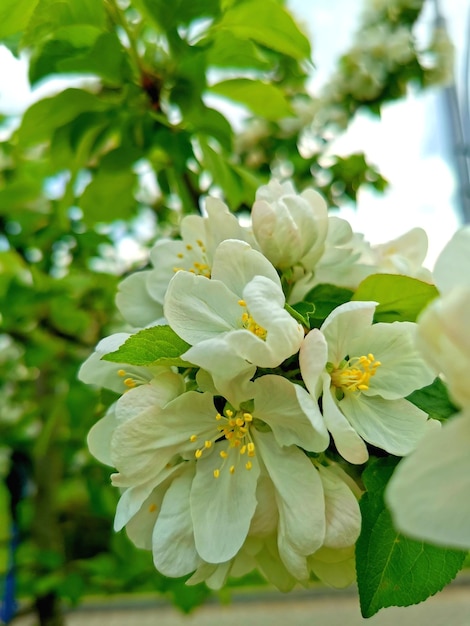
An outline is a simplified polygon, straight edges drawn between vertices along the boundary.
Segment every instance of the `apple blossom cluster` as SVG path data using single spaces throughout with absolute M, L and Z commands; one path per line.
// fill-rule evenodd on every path
M 413 453 L 423 438 L 438 433 L 440 424 L 407 398 L 411 393 L 432 383 L 443 359 L 424 359 L 416 344 L 417 325 L 412 321 L 377 321 L 380 301 L 360 298 L 361 286 L 374 277 L 405 276 L 430 289 L 431 274 L 422 267 L 427 245 L 425 233 L 418 228 L 387 244 L 372 247 L 343 220 L 329 215 L 324 199 L 311 188 L 298 194 L 291 183 L 272 181 L 258 190 L 252 209 L 250 227 L 242 225 L 221 200 L 207 198 L 204 216 L 188 215 L 181 221 L 180 240 L 159 240 L 150 252 L 151 269 L 136 272 L 121 282 L 116 304 L 128 324 L 128 330 L 103 339 L 79 371 L 80 380 L 116 391 L 116 401 L 90 431 L 88 441 L 91 452 L 100 461 L 116 469 L 111 483 L 122 491 L 115 516 L 115 530 L 124 528 L 136 546 L 152 551 L 155 568 L 168 577 L 190 576 L 188 584 L 204 581 L 212 588 L 220 588 L 229 579 L 257 569 L 274 585 L 284 591 L 315 578 L 341 588 L 355 579 L 354 551 L 361 528 L 359 501 L 363 488 L 359 475 L 371 454 L 405 456 Z M 460 379 L 449 369 L 446 374 L 457 399 Z

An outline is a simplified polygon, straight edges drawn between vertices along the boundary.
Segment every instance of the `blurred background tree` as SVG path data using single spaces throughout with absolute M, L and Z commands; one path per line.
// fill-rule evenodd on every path
M 101 337 L 124 327 L 113 303 L 118 280 L 129 271 L 146 264 L 146 251 L 157 237 L 176 235 L 181 216 L 201 211 L 204 197 L 210 193 L 223 197 L 234 212 L 248 212 L 256 189 L 273 175 L 292 178 L 299 190 L 311 185 L 320 190 L 332 207 L 354 199 L 364 184 L 383 192 L 388 183 L 361 152 L 339 157 L 331 153 L 331 142 L 346 129 L 359 109 L 378 116 L 384 103 L 404 96 L 411 84 L 423 88 L 449 77 L 450 43 L 438 31 L 423 50 L 416 42 L 413 30 L 425 0 L 368 1 L 356 39 L 319 97 L 308 93 L 307 80 L 313 71 L 310 43 L 281 0 L 36 0 L 3 0 L 0 10 L 0 40 L 16 55 L 27 55 L 32 87 L 54 76 L 81 77 L 81 81 L 31 105 L 16 125 L 7 117 L 0 118 L 0 172 L 0 476 L 0 574 L 3 586 L 2 620 L 8 622 L 14 616 L 16 596 L 26 601 L 22 611 L 35 611 L 40 625 L 61 625 L 63 603 L 77 604 L 84 595 L 147 591 L 162 593 L 187 612 L 210 594 L 205 586 L 185 587 L 184 580 L 168 580 L 154 571 L 151 555 L 137 551 L 124 534 L 114 535 L 112 527 L 117 494 L 109 486 L 109 468 L 101 467 L 86 451 L 86 433 L 114 399 L 113 393 L 94 390 L 77 381 L 77 370 Z M 242 120 L 231 121 L 226 102 L 239 104 Z

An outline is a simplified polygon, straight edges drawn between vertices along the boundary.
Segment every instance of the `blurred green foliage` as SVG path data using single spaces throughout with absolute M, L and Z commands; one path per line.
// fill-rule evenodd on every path
M 83 77 L 80 86 L 69 87 L 30 106 L 13 132 L 9 118 L 1 117 L 0 170 L 0 430 L 1 476 L 10 478 L 15 464 L 21 464 L 21 482 L 0 490 L 0 573 L 7 570 L 7 546 L 14 516 L 22 539 L 16 554 L 17 593 L 37 612 L 40 624 L 61 624 L 61 600 L 76 604 L 85 594 L 148 591 L 163 593 L 186 612 L 205 599 L 209 592 L 204 586 L 186 588 L 183 581 L 165 579 L 154 570 L 149 554 L 136 551 L 124 535 L 113 534 L 112 522 L 117 496 L 109 486 L 109 470 L 92 459 L 86 448 L 86 433 L 114 399 L 112 394 L 88 388 L 77 380 L 77 370 L 101 337 L 123 327 L 113 302 L 119 277 L 142 262 L 142 255 L 125 260 L 119 252 L 123 239 L 138 240 L 141 254 L 155 237 L 173 235 L 182 215 L 200 211 L 200 201 L 211 191 L 223 195 L 233 212 L 250 208 L 256 188 L 276 173 L 288 172 L 300 190 L 310 184 L 321 190 L 332 206 L 354 198 L 364 184 L 383 192 L 387 183 L 362 154 L 332 156 L 331 141 L 347 126 L 358 109 L 378 112 L 385 102 L 403 95 L 410 81 L 424 86 L 441 62 L 439 55 L 426 62 L 411 33 L 423 2 L 392 16 L 377 10 L 376 20 L 380 27 L 405 30 L 410 34 L 403 63 L 390 63 L 387 56 L 377 59 L 384 87 L 372 97 L 363 85 L 343 94 L 310 96 L 306 84 L 312 70 L 310 42 L 280 0 L 42 0 L 3 0 L 0 10 L 0 39 L 15 53 L 29 55 L 29 78 L 32 86 L 56 76 Z M 215 107 L 216 98 L 240 105 L 245 119 L 242 130 Z M 354 78 L 355 50 L 341 58 L 336 85 Z

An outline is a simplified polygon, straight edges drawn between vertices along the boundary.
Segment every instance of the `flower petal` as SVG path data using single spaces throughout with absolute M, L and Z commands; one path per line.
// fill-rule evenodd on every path
M 306 557 L 314 552 L 322 545 L 325 534 L 325 504 L 322 483 L 317 471 L 305 454 L 295 446 L 280 448 L 271 433 L 262 433 L 257 431 L 253 433 L 253 438 L 276 490 L 276 499 L 279 511 L 278 545 L 281 557 L 289 572 L 299 580 L 308 579 Z
M 346 548 L 338 549 L 323 547 L 309 558 L 309 565 L 312 571 L 321 581 L 335 588 L 343 588 L 348 586 L 354 582 L 356 578 L 355 555 L 355 546 L 353 545 Z
M 146 482 L 152 478 L 158 480 L 160 473 L 175 454 L 189 453 L 203 446 L 205 440 L 217 433 L 215 416 L 216 412 L 211 394 L 202 394 L 194 391 L 190 391 L 178 397 L 161 409 L 152 406 L 130 419 L 121 423 L 115 430 L 112 439 L 112 456 L 114 465 L 122 475 L 116 484 L 123 486 L 132 486 L 136 484 Z M 198 438 L 193 443 L 190 439 L 193 434 Z
M 249 244 L 245 242 L 233 239 L 229 239 L 222 242 L 217 248 L 214 257 L 212 273 L 212 278 L 223 282 L 227 287 L 231 291 L 241 299 L 243 296 L 243 291 L 246 285 L 256 276 L 263 276 L 270 280 L 276 285 L 281 286 L 280 279 L 274 267 L 266 258 L 263 254 L 251 248 Z
M 346 418 L 342 411 L 338 407 L 331 394 L 330 385 L 330 377 L 325 374 L 324 381 L 322 401 L 323 407 L 323 414 L 326 425 L 334 440 L 336 447 L 343 458 L 351 463 L 358 464 L 364 463 L 368 460 L 369 456 L 366 445 Z
M 404 399 L 392 400 L 387 400 L 377 397 L 367 397 L 359 393 L 354 392 L 346 394 L 339 404 L 339 408 L 344 414 L 352 426 L 364 440 L 392 454 L 402 456 L 409 454 L 416 446 L 430 427 L 440 424 L 434 420 L 428 420 L 428 415 L 410 402 Z
M 153 557 L 155 566 L 163 575 L 171 577 L 178 577 L 186 575 L 195 570 L 202 561 L 196 551 L 194 540 L 193 527 L 189 502 L 190 494 L 194 473 L 194 464 L 189 464 L 185 472 L 173 480 L 165 494 L 159 514 L 154 528 L 152 540 L 153 546 Z
M 317 329 L 312 329 L 306 336 L 301 345 L 299 353 L 299 361 L 302 377 L 309 392 L 316 398 L 321 394 L 321 377 L 325 369 L 328 358 L 328 346 L 324 335 Z
M 185 385 L 183 377 L 168 369 L 162 372 L 148 384 L 141 385 L 129 390 L 119 398 L 116 404 L 116 416 L 119 421 L 125 421 L 138 415 L 148 409 L 156 409 L 161 408 L 184 392 Z
M 263 367 L 274 367 L 293 354 L 298 351 L 304 336 L 303 327 L 284 309 L 285 299 L 281 288 L 270 280 L 262 276 L 257 276 L 248 283 L 243 292 L 243 297 L 247 304 L 248 310 L 258 324 L 267 330 L 266 341 L 257 344 L 260 355 L 263 347 L 268 354 L 264 358 L 266 365 L 258 364 Z M 247 355 L 246 359 L 256 362 Z
M 448 421 L 441 430 L 427 434 L 414 452 L 400 463 L 394 473 L 385 494 L 386 501 L 390 508 L 395 522 L 400 531 L 415 538 L 449 547 L 470 550 L 470 413 L 466 413 Z
M 176 273 L 169 284 L 164 303 L 164 314 L 172 329 L 183 339 L 192 345 L 214 337 L 220 334 L 241 326 L 241 319 L 242 311 L 236 295 L 227 288 L 222 282 L 195 275 L 189 272 L 181 271 Z
M 435 300 L 427 307 L 419 319 L 418 328 L 418 345 L 424 357 L 434 367 L 444 375 L 452 399 L 462 407 L 470 406 L 470 386 L 468 382 L 468 372 L 470 368 L 470 333 L 468 332 L 470 316 L 470 287 L 456 287 L 443 297 Z
M 321 478 L 324 492 L 325 502 L 326 528 L 324 546 L 332 548 L 343 548 L 353 545 L 356 541 L 360 533 L 361 525 L 361 515 L 358 502 L 356 498 L 345 482 L 341 479 L 339 475 L 328 467 L 318 465 L 317 468 Z
M 395 322 L 391 323 L 377 323 L 367 328 L 349 343 L 350 356 L 360 356 L 372 353 L 381 364 L 376 370 L 375 374 L 370 380 L 370 388 L 363 393 L 367 396 L 374 395 L 379 395 L 386 399 L 395 399 L 404 398 L 415 390 L 432 383 L 436 375 L 426 363 L 416 347 L 416 324 L 409 322 Z
M 217 391 L 235 406 L 247 398 L 243 391 L 243 382 L 250 379 L 256 371 L 256 366 L 249 363 L 243 358 L 235 354 L 230 344 L 227 340 L 227 335 L 208 340 L 191 347 L 187 352 L 182 355 L 183 359 L 202 368 L 210 373 Z
M 115 412 L 115 405 L 112 405 L 108 410 L 105 416 L 93 425 L 88 434 L 87 439 L 87 445 L 92 455 L 102 463 L 110 466 L 114 466 L 113 462 L 110 442 L 114 431 L 118 423 Z
M 193 260 L 186 249 L 183 241 L 163 239 L 156 242 L 150 252 L 150 257 L 152 264 L 155 269 L 151 270 L 147 273 L 146 288 L 151 297 L 158 302 L 163 303 L 167 287 L 177 268 L 189 270 L 192 266 Z
M 257 565 L 259 569 L 266 579 L 278 589 L 283 592 L 289 592 L 298 582 L 294 576 L 290 573 L 284 564 L 280 556 L 275 536 L 266 541 L 265 547 L 257 553 L 255 557 Z
M 444 248 L 437 259 L 433 273 L 435 283 L 441 293 L 446 294 L 453 288 L 460 286 L 470 286 L 470 228 L 468 225 L 458 230 Z
M 128 323 L 136 327 L 144 327 L 158 320 L 163 317 L 163 299 L 157 300 L 150 294 L 147 286 L 147 282 L 152 276 L 154 270 L 144 270 L 146 271 L 137 272 L 127 277 L 119 283 L 118 292 L 116 295 L 116 304 L 121 314 Z
M 318 408 L 315 402 L 302 388 L 279 376 L 273 375 L 266 375 L 255 380 L 252 387 L 254 395 L 254 416 L 264 421 L 270 426 L 279 446 L 297 445 L 307 450 L 318 452 L 325 450 L 329 441 L 329 436 Z M 303 410 L 303 406 L 307 406 L 312 422 Z M 300 395 L 303 399 L 303 405 L 299 400 Z
M 372 324 L 373 317 L 377 303 L 373 302 L 352 301 L 341 305 L 334 309 L 327 318 L 320 329 L 323 333 L 328 344 L 328 360 L 337 365 L 346 355 L 350 355 L 350 343 L 356 336 L 361 334 L 366 328 Z
M 235 239 L 248 242 L 252 247 L 255 243 L 254 237 L 249 230 L 241 226 L 237 218 L 220 199 L 208 196 L 205 200 L 205 207 L 208 217 L 204 222 L 205 226 L 205 231 L 206 243 L 209 256 L 212 259 L 217 246 L 224 240 Z
M 235 448 L 230 448 L 224 466 L 218 452 L 227 448 L 222 442 L 214 446 L 210 454 L 204 455 L 197 461 L 197 469 L 190 498 L 196 548 L 202 559 L 210 563 L 222 563 L 234 557 L 245 541 L 256 506 L 256 485 L 259 474 L 259 464 L 255 456 L 252 460 L 252 468 L 248 470 L 240 464 L 241 456 Z M 221 470 L 218 478 L 213 477 L 216 469 Z M 233 465 L 235 470 L 232 474 L 228 468 Z
M 156 520 L 164 494 L 170 483 L 172 477 L 177 473 L 181 473 L 182 463 L 169 468 L 165 468 L 160 474 L 158 481 L 153 480 L 128 488 L 123 492 L 117 505 L 114 523 L 114 530 L 118 531 L 127 525 L 127 530 L 129 535 L 129 525 L 133 520 L 134 522 L 130 529 L 136 534 L 139 527 L 143 531 L 144 527 L 149 533 L 144 533 L 146 539 L 137 537 L 135 543 L 139 546 L 142 541 L 146 542 L 146 549 L 151 549 L 151 538 L 153 530 L 153 526 Z M 148 522 L 149 518 L 154 521 L 152 525 Z

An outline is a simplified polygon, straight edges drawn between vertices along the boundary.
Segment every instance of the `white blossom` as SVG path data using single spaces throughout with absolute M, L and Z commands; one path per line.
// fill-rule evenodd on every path
M 341 455 L 352 463 L 363 463 L 368 459 L 367 442 L 392 454 L 405 455 L 412 451 L 429 426 L 426 414 L 404 398 L 412 392 L 432 382 L 434 375 L 432 371 L 424 362 L 414 345 L 415 323 L 401 322 L 372 324 L 376 302 L 349 302 L 338 307 L 329 315 L 319 330 L 315 329 L 309 332 L 300 348 L 300 364 L 302 376 L 309 391 L 316 397 L 322 396 L 322 411 L 328 428 Z

